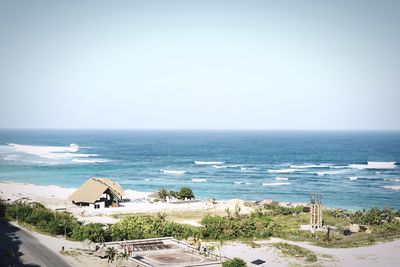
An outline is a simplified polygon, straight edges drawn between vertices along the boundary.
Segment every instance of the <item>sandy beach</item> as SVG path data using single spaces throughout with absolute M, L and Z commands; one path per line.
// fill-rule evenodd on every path
M 24 183 L 4 182 L 0 182 L 0 197 L 7 200 L 14 201 L 25 197 L 29 202 L 36 201 L 41 203 L 51 209 L 63 209 L 74 214 L 80 221 L 87 222 L 92 222 L 112 224 L 118 221 L 113 215 L 122 214 L 169 212 L 177 212 L 200 211 L 214 213 L 224 213 L 228 207 L 232 212 L 239 205 L 241 214 L 248 214 L 252 212 L 253 208 L 245 206 L 243 200 L 235 199 L 213 203 L 206 200 L 184 203 L 149 202 L 146 198 L 153 192 L 141 192 L 130 190 L 125 190 L 124 199 L 130 199 L 130 202 L 121 203 L 121 207 L 117 207 L 104 209 L 93 209 L 86 207 L 79 207 L 71 203 L 67 198 L 77 189 L 73 188 L 64 188 L 52 185 L 48 186 L 44 186 Z M 185 220 L 177 222 L 199 226 L 199 222 L 192 220 Z

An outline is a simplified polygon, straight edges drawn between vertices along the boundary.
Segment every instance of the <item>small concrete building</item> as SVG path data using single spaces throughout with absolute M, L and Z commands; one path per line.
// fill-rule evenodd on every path
M 122 200 L 124 192 L 120 185 L 107 178 L 100 178 L 92 177 L 77 189 L 69 198 L 74 204 L 81 206 L 88 206 L 92 208 L 97 209 L 109 207 L 117 207 Z

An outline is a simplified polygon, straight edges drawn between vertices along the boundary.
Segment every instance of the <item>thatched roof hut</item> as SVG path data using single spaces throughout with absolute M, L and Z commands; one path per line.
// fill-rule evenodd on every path
M 87 205 L 91 204 L 100 203 L 111 204 L 121 202 L 124 191 L 119 184 L 109 179 L 105 178 L 98 178 L 92 177 L 77 189 L 69 198 L 73 203 L 83 205 Z

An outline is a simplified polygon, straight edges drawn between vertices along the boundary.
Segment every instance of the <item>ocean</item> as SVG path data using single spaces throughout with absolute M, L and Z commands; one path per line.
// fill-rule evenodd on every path
M 121 130 L 0 130 L 0 181 L 22 182 L 43 185 L 57 185 L 63 187 L 77 187 L 92 176 L 108 177 L 120 183 L 123 188 L 146 192 L 157 191 L 161 188 L 176 190 L 183 186 L 190 186 L 198 198 L 261 200 L 266 199 L 291 202 L 309 202 L 311 192 L 321 193 L 323 204 L 329 207 L 356 209 L 376 207 L 388 207 L 400 209 L 400 132 L 383 132 L 379 131 L 363 132 L 327 131 L 229 131 Z

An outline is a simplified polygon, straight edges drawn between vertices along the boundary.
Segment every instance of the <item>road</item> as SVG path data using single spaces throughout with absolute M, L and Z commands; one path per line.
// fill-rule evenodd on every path
M 69 267 L 70 265 L 66 263 L 62 257 L 45 246 L 34 236 L 30 233 L 5 221 L 0 220 L 0 266 L 28 266 Z

